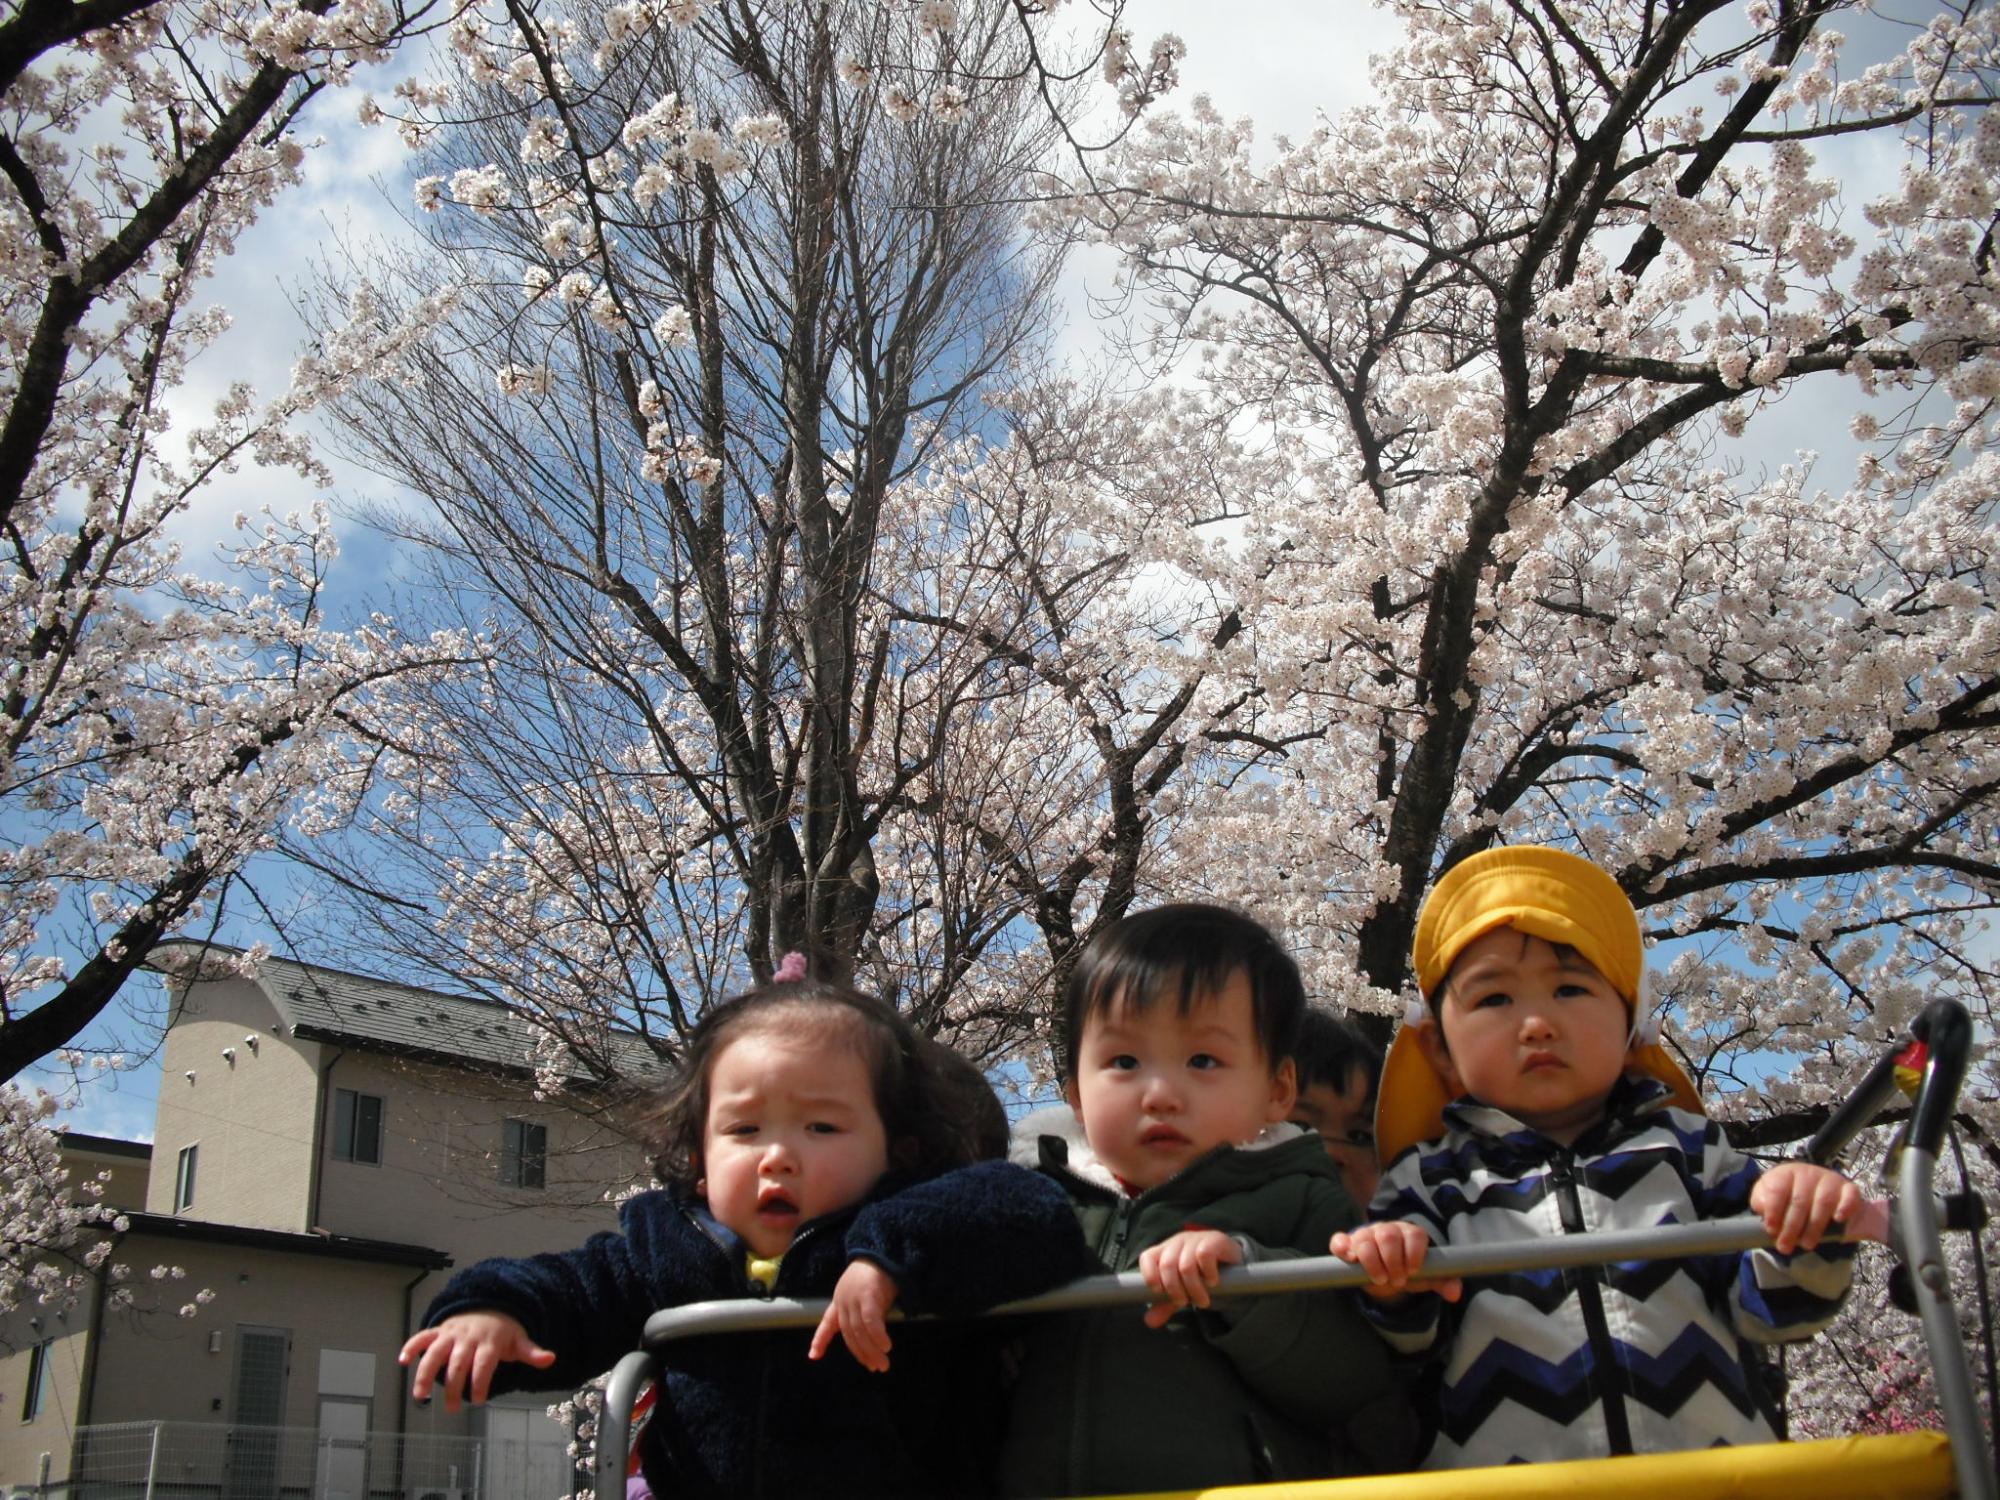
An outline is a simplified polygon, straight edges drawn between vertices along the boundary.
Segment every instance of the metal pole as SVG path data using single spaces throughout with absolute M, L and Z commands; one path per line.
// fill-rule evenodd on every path
M 1960 1500 L 2000 1500 L 1995 1473 L 1986 1463 L 1987 1448 L 1969 1364 L 1951 1299 L 1949 1282 L 1931 1187 L 1937 1157 L 1911 1143 L 1903 1148 L 1897 1172 L 1898 1182 L 1897 1226 L 1902 1258 L 1910 1270 L 1940 1406 L 1950 1438 Z
M 1743 1217 L 1552 1239 L 1527 1239 L 1495 1245 L 1439 1248 L 1427 1254 L 1424 1282 L 1538 1269 L 1683 1258 L 1771 1248 L 1772 1240 L 1757 1218 Z M 644 1336 L 649 1347 L 699 1335 L 815 1326 L 829 1304 L 827 1299 L 758 1298 L 697 1303 L 655 1312 L 646 1323 Z M 1369 1279 L 1360 1266 L 1332 1257 L 1313 1257 L 1224 1268 L 1214 1290 L 1217 1296 L 1315 1291 L 1361 1286 Z M 1040 1295 L 991 1308 L 986 1316 L 1008 1316 L 1149 1303 L 1155 1300 L 1139 1271 L 1083 1279 Z M 632 1355 L 614 1367 L 614 1381 Z
M 605 1390 L 598 1421 L 595 1461 L 595 1500 L 623 1500 L 626 1492 L 626 1469 L 630 1443 L 631 1414 L 644 1384 L 656 1377 L 659 1366 L 654 1355 L 643 1349 L 625 1355 L 615 1364 Z M 662 1314 L 656 1313 L 647 1325 L 649 1339 L 654 1323 Z M 740 1306 L 736 1303 L 710 1303 L 709 1307 Z
M 145 1484 L 144 1500 L 154 1500 L 162 1423 L 156 1421 L 152 1426 L 152 1431 Z

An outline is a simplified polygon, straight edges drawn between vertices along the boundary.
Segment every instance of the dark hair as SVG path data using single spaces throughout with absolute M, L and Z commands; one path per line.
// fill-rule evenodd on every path
M 933 1066 L 938 1099 L 946 1118 L 964 1126 L 974 1161 L 1006 1158 L 1010 1142 L 1010 1127 L 1005 1108 L 981 1069 L 972 1061 L 936 1039 L 922 1038 L 920 1044 Z
M 1206 903 L 1171 903 L 1125 917 L 1100 930 L 1080 953 L 1065 992 L 1059 1062 L 1065 1080 L 1075 1077 L 1080 1040 L 1087 1020 L 1118 1005 L 1143 1013 L 1163 997 L 1172 993 L 1183 1016 L 1199 1001 L 1221 991 L 1238 970 L 1247 976 L 1251 993 L 1253 1026 L 1271 1068 L 1293 1055 L 1305 1002 L 1300 970 L 1271 933 L 1253 918 L 1234 909 Z
M 1343 1091 L 1348 1075 L 1357 1068 L 1364 1073 L 1370 1095 L 1375 1091 L 1383 1063 L 1383 1053 L 1354 1025 L 1317 1005 L 1308 1005 L 1304 1011 L 1294 1055 L 1300 1091 L 1323 1083 Z
M 883 1001 L 842 986 L 808 979 L 769 983 L 726 1000 L 706 1012 L 689 1035 L 679 1075 L 653 1114 L 656 1175 L 664 1182 L 690 1189 L 703 1175 L 701 1152 L 709 1104 L 709 1080 L 716 1058 L 732 1040 L 769 1028 L 820 1030 L 836 1042 L 851 1046 L 866 1064 L 889 1146 L 890 1167 L 928 1176 L 981 1159 L 987 1122 L 976 1114 L 968 1084 L 940 1055 L 977 1074 L 977 1069 L 939 1044 L 920 1037 L 900 1014 Z

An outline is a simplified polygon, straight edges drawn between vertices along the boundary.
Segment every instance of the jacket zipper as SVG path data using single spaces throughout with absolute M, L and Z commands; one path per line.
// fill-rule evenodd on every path
M 1099 1257 L 1114 1275 L 1120 1271 L 1119 1263 L 1140 1204 L 1232 1148 L 1223 1144 L 1210 1149 L 1160 1183 L 1135 1196 L 1116 1191 L 1078 1173 L 1065 1163 L 1052 1165 L 1054 1173 L 1086 1194 L 1113 1201 L 1115 1208 L 1111 1231 L 1096 1248 Z
M 1124 1247 L 1129 1237 L 1135 1216 L 1136 1199 L 1123 1198 L 1117 1206 L 1114 1215 L 1106 1262 L 1115 1272 L 1118 1268 Z
M 759 1497 L 766 1493 L 765 1457 L 768 1447 L 766 1423 L 771 1403 L 770 1392 L 772 1361 L 768 1351 L 760 1364 L 756 1435 L 750 1493 Z M 749 1277 L 743 1257 L 746 1246 L 734 1252 L 703 1223 L 701 1216 L 683 1207 L 683 1213 L 700 1233 L 724 1256 L 734 1255 L 734 1264 L 749 1296 L 767 1301 L 779 1294 L 775 1286 L 767 1288 Z M 823 1227 L 822 1223 L 816 1222 L 803 1228 L 785 1249 L 784 1257 L 789 1258 L 793 1250 Z M 777 1278 L 785 1276 L 782 1257 Z
M 1600 1287 L 1601 1267 L 1576 1268 L 1577 1291 L 1599 1385 L 1611 1455 L 1629 1455 L 1634 1451 L 1623 1391 L 1623 1374 L 1609 1330 Z M 1573 1170 L 1574 1157 L 1566 1147 L 1557 1153 L 1551 1174 L 1557 1190 L 1562 1227 L 1567 1235 L 1586 1231 Z
M 1137 1199 L 1112 1190 L 1073 1171 L 1066 1163 L 1051 1165 L 1050 1170 L 1066 1182 L 1075 1195 L 1112 1201 L 1113 1215 L 1109 1229 L 1092 1247 L 1093 1251 L 1114 1275 L 1136 1215 Z M 1070 1412 L 1067 1473 L 1072 1478 L 1065 1488 L 1077 1488 L 1074 1477 L 1085 1473 L 1090 1436 L 1080 1406 Z M 1084 1318 L 1072 1358 L 1085 1383 L 1089 1383 L 1097 1352 L 1096 1318 Z

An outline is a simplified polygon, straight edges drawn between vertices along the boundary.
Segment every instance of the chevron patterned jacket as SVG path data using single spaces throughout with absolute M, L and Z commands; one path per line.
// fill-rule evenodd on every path
M 1773 1343 L 1805 1338 L 1833 1320 L 1850 1283 L 1852 1246 L 1831 1245 L 1785 1258 L 1769 1252 L 1515 1274 L 1472 1281 L 1457 1305 L 1423 1294 L 1392 1305 L 1368 1302 L 1368 1312 L 1394 1348 L 1433 1361 L 1435 1437 L 1424 1467 L 1445 1468 L 1591 1457 L 1773 1440 L 1740 1342 Z M 1565 1148 L 1502 1111 L 1464 1098 L 1446 1109 L 1446 1137 L 1408 1150 L 1391 1163 L 1369 1213 L 1372 1220 L 1402 1220 L 1421 1225 L 1434 1245 L 1466 1246 L 1535 1237 L 1651 1227 L 1742 1214 L 1761 1168 L 1727 1143 L 1715 1122 L 1668 1106 L 1664 1086 L 1629 1076 L 1613 1088 L 1605 1118 Z

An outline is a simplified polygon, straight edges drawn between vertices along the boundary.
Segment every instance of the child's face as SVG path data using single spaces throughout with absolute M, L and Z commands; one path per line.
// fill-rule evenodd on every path
M 1290 1115 L 1293 1122 L 1317 1131 L 1328 1156 L 1338 1168 L 1349 1194 L 1364 1209 L 1374 1195 L 1380 1176 L 1373 1131 L 1374 1098 L 1373 1082 L 1364 1066 L 1352 1063 L 1339 1085 L 1324 1080 L 1301 1088 Z
M 1626 1067 L 1631 1023 L 1625 1002 L 1596 969 L 1573 951 L 1503 926 L 1466 946 L 1449 973 L 1437 1025 L 1418 1032 L 1420 1044 L 1451 1088 L 1507 1112 L 1551 1138 L 1568 1145 L 1602 1116 L 1606 1097 Z
M 702 1150 L 703 1178 L 698 1185 L 714 1218 L 741 1237 L 757 1256 L 769 1258 L 784 1253 L 801 1224 L 858 1202 L 888 1169 L 887 1133 L 878 1112 L 868 1066 L 856 1048 L 813 1031 L 802 1035 L 753 1030 L 726 1043 L 711 1063 Z
M 1286 1119 L 1295 1097 L 1295 1072 L 1289 1058 L 1274 1071 L 1255 1032 L 1249 978 L 1239 969 L 1218 992 L 1197 998 L 1185 1015 L 1164 995 L 1142 1013 L 1120 1003 L 1090 1017 L 1082 1029 L 1075 1072 L 1065 1091 L 1096 1157 L 1137 1193 L 1160 1185 L 1213 1147 L 1248 1143 L 1266 1126 Z

